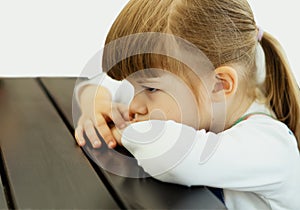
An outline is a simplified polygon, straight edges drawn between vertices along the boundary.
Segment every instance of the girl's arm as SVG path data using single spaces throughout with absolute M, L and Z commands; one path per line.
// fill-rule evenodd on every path
M 258 192 L 261 190 L 276 190 L 283 183 L 282 181 L 289 178 L 290 171 L 294 169 L 295 164 L 299 164 L 299 155 L 295 139 L 286 126 L 266 116 L 253 116 L 247 120 L 221 133 L 217 134 L 211 133 L 204 130 L 196 130 L 188 126 L 172 121 L 148 121 L 136 123 L 126 128 L 122 137 L 122 143 L 136 158 L 145 171 L 157 179 L 162 181 L 190 186 L 195 185 L 202 185 L 244 191 Z

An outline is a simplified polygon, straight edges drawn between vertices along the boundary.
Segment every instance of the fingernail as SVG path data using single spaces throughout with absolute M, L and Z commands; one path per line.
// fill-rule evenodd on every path
M 102 144 L 98 141 L 94 141 L 93 144 L 94 147 L 98 147 Z
M 111 141 L 108 143 L 108 147 L 112 149 L 114 145 L 114 142 Z
M 122 124 L 118 127 L 121 129 L 125 128 L 126 126 L 126 124 Z

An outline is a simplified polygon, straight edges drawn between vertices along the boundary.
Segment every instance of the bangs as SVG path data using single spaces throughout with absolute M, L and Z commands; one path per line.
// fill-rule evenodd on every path
M 185 76 L 194 70 L 194 73 L 202 75 L 214 69 L 213 67 L 207 58 L 197 47 L 183 39 L 182 39 L 171 34 L 157 33 L 153 33 L 141 33 L 123 37 L 108 43 L 104 48 L 102 60 L 102 68 L 108 75 L 117 80 L 122 80 L 134 73 L 141 71 L 140 76 L 143 77 L 157 77 L 156 73 L 147 69 L 156 69 L 165 70 L 175 74 L 178 76 Z
M 134 75 L 135 77 L 144 78 L 152 78 L 159 77 L 162 71 L 167 71 L 176 74 L 177 76 L 181 76 L 187 67 L 183 64 L 175 59 L 165 55 L 153 54 L 143 54 L 139 55 L 132 56 L 123 60 L 119 62 L 107 71 L 105 70 L 109 76 L 117 80 L 122 80 Z
M 109 43 L 105 46 L 102 61 L 102 65 L 103 71 L 113 78 L 119 80 L 127 79 L 126 78 L 134 73 L 140 72 L 140 77 L 157 77 L 153 71 L 149 71 L 148 69 L 155 69 L 153 68 L 164 70 L 168 69 L 169 70 L 174 69 L 169 66 L 170 61 L 169 50 L 166 45 L 168 41 L 165 35 L 158 33 L 140 33 L 127 36 L 120 38 Z

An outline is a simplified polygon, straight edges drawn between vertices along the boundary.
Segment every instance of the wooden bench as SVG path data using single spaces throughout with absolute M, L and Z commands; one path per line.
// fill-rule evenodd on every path
M 0 191 L 0 209 L 114 209 L 226 209 L 216 196 L 205 187 L 194 187 L 190 188 L 182 186 L 160 182 L 150 177 L 137 179 L 118 176 L 106 171 L 100 167 L 84 154 L 83 150 L 76 145 L 73 135 L 74 131 L 72 120 L 72 95 L 76 79 L 60 78 L 47 78 L 37 79 L 30 78 L 26 79 L 1 79 L 2 83 L 0 87 L 0 135 L 1 147 L 0 170 L 1 174 Z M 128 167 L 124 164 L 124 170 Z

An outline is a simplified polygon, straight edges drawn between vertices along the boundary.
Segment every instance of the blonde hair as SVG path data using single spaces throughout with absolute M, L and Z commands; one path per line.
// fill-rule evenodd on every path
M 111 42 L 119 38 L 139 33 L 152 32 L 168 33 L 182 38 L 190 42 L 199 48 L 211 61 L 215 68 L 224 65 L 237 65 L 245 67 L 238 72 L 241 81 L 247 82 L 247 88 L 253 90 L 251 94 L 255 95 L 256 75 L 257 70 L 255 63 L 256 47 L 258 42 L 257 37 L 258 31 L 251 8 L 246 0 L 137 0 L 131 0 L 120 13 L 111 28 L 106 40 L 106 45 Z M 262 46 L 266 56 L 266 80 L 264 86 L 266 100 L 266 104 L 272 109 L 280 121 L 284 122 L 296 135 L 299 142 L 300 139 L 300 128 L 299 121 L 300 117 L 299 96 L 299 90 L 283 52 L 278 43 L 270 34 L 265 33 L 261 41 Z M 184 74 L 182 71 L 184 64 L 162 55 L 145 54 L 141 55 L 135 55 L 121 61 L 112 68 L 107 74 L 117 79 L 122 79 L 134 72 L 143 69 L 159 66 L 169 70 L 176 71 L 177 74 Z M 118 49 L 117 54 L 120 54 L 123 49 Z

